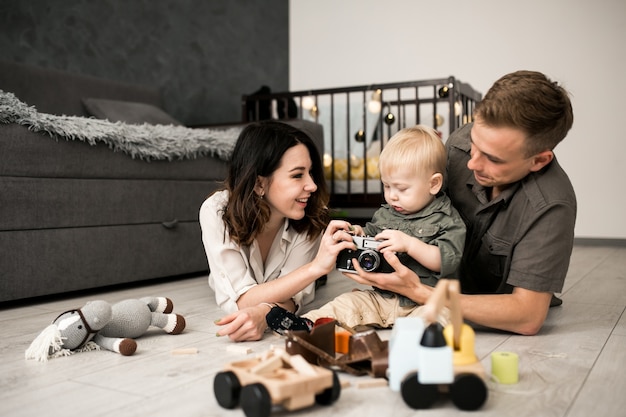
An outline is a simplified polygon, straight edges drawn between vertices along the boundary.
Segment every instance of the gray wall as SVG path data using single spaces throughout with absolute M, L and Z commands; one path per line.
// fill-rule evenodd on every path
M 159 88 L 163 95 L 165 109 L 181 122 L 190 125 L 239 121 L 241 117 L 241 95 L 254 92 L 262 85 L 269 85 L 273 92 L 288 90 L 289 76 L 288 48 L 289 44 L 288 0 L 68 0 L 0 0 L 0 49 L 4 60 L 30 64 Z

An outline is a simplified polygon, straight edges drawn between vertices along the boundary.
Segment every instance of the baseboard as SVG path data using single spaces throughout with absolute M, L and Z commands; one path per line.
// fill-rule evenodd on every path
M 626 247 L 626 239 L 612 238 L 578 238 L 574 237 L 574 245 L 587 246 L 599 246 L 622 247 Z

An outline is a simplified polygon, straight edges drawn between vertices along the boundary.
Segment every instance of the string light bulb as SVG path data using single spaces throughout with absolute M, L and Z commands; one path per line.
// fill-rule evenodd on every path
M 381 112 L 382 108 L 382 89 L 378 89 L 373 92 L 370 100 L 368 103 L 368 110 L 370 113 L 377 114 Z
M 315 98 L 312 96 L 306 96 L 302 98 L 302 108 L 306 110 L 311 110 L 315 105 Z

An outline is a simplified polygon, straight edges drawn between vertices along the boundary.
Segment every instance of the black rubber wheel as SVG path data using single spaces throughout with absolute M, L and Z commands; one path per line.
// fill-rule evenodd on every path
M 340 396 L 341 391 L 341 387 L 339 379 L 336 373 L 333 370 L 333 380 L 332 387 L 327 388 L 321 393 L 316 395 L 315 400 L 317 404 L 322 405 L 330 405 L 336 401 Z
M 247 417 L 269 417 L 271 413 L 272 403 L 270 395 L 268 391 L 264 385 L 260 383 L 256 383 L 244 386 L 241 392 L 241 406 L 246 416 Z
M 241 389 L 241 385 L 236 375 L 232 371 L 218 372 L 214 379 L 213 387 L 215 396 L 219 405 L 224 408 L 228 409 L 232 409 L 238 406 Z
M 478 410 L 485 402 L 488 395 L 488 390 L 482 378 L 474 374 L 468 373 L 456 375 L 454 383 L 450 387 L 450 395 L 453 402 L 459 409 L 469 411 Z
M 401 384 L 401 394 L 404 401 L 408 406 L 414 409 L 427 409 L 431 407 L 438 398 L 438 386 L 435 384 L 421 384 L 418 380 L 417 372 L 413 372 L 404 379 Z

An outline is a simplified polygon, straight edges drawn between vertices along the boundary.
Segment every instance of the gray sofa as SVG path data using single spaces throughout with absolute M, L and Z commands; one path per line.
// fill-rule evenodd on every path
M 144 161 L 113 150 L 101 143 L 94 146 L 82 141 L 60 139 L 32 131 L 19 123 L 0 124 L 0 303 L 16 300 L 157 278 L 176 277 L 208 271 L 197 216 L 200 205 L 225 177 L 227 164 L 219 158 L 206 156 L 193 159 Z M 92 117 L 99 109 L 88 109 L 89 99 L 109 99 L 114 101 L 146 104 L 156 121 L 168 119 L 157 90 L 85 76 L 0 61 L 0 89 L 14 94 L 20 100 L 36 108 L 39 113 Z M 321 147 L 323 143 L 321 126 L 298 120 L 289 122 L 308 132 Z M 132 114 L 138 124 L 149 116 L 143 114 Z

